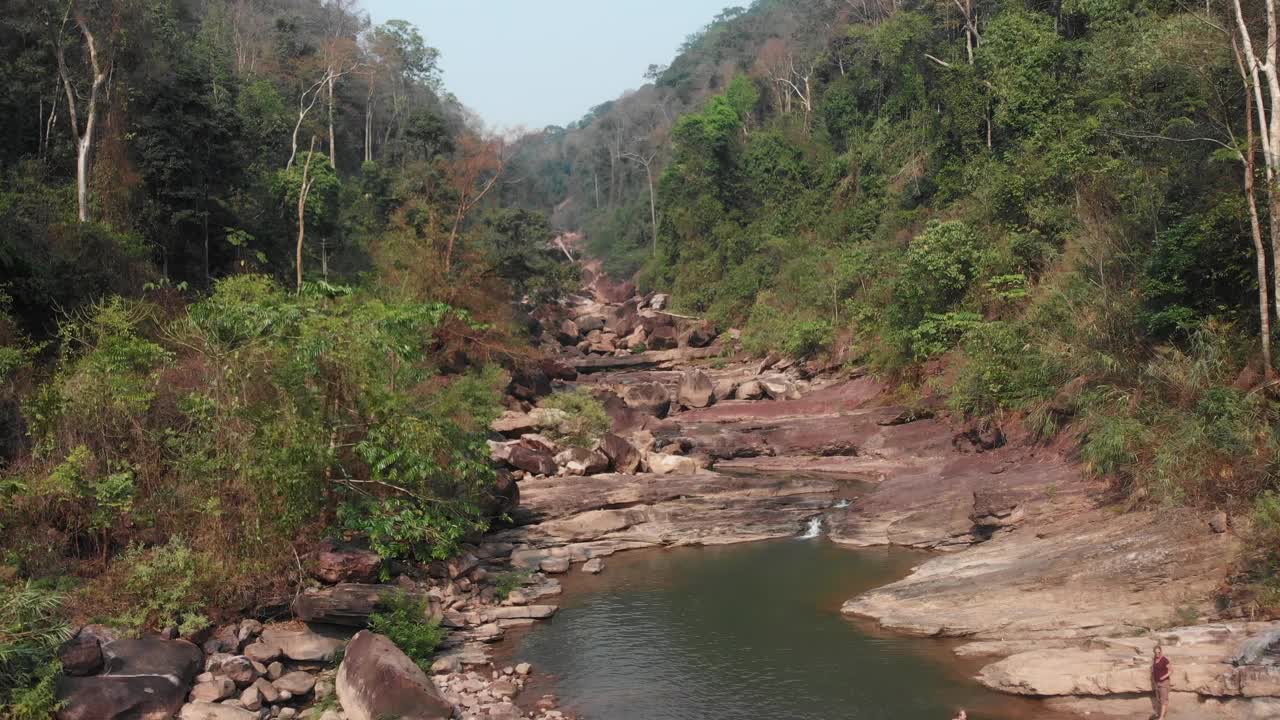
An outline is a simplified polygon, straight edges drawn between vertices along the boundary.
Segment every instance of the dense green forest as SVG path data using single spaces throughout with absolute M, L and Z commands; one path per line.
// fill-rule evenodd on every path
M 777 351 L 870 369 L 897 384 L 903 401 L 925 408 L 942 398 L 954 413 L 1024 427 L 1043 443 L 1065 440 L 1123 502 L 1152 507 L 1186 505 L 1229 508 L 1253 519 L 1254 555 L 1242 566 L 1241 587 L 1275 606 L 1280 510 L 1275 402 L 1269 346 L 1275 303 L 1276 195 L 1274 37 L 1262 3 L 1186 5 L 1158 0 L 819 2 L 760 1 L 728 10 L 689 40 L 671 65 L 650 67 L 650 83 L 594 110 L 579 122 L 526 137 L 514 161 L 541 178 L 509 201 L 550 211 L 557 226 L 585 231 L 589 247 L 617 274 L 637 273 L 641 286 L 671 291 L 677 307 L 741 329 L 746 350 Z
M 460 540 L 485 527 L 504 502 L 485 441 L 507 383 L 530 355 L 512 315 L 513 302 L 558 295 L 573 273 L 545 245 L 552 235 L 545 216 L 494 204 L 506 150 L 443 87 L 436 50 L 407 22 L 372 25 L 356 4 L 339 0 L 14 0 L 0 17 L 0 491 L 0 709 L 0 716 L 43 717 L 55 668 L 46 662 L 73 618 L 185 631 L 248 608 L 287 603 L 298 575 L 297 550 L 335 533 L 358 533 L 385 557 L 427 560 L 449 556 Z

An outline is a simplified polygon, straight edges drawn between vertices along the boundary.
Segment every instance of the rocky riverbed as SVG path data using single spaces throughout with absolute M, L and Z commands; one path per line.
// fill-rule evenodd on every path
M 956 425 L 932 408 L 896 406 L 881 383 L 855 370 L 779 359 L 734 360 L 732 333 L 720 337 L 708 323 L 668 313 L 663 296 L 646 296 L 588 273 L 588 291 L 537 313 L 547 360 L 514 376 L 508 411 L 493 424 L 492 456 L 502 468 L 495 501 L 513 520 L 449 561 L 397 569 L 390 584 L 376 556 L 357 547 L 325 547 L 304 559 L 316 583 L 292 601 L 292 623 L 272 625 L 249 620 L 181 638 L 122 639 L 95 625 L 83 629 L 64 651 L 63 720 L 133 717 L 209 720 L 432 718 L 563 718 L 554 696 L 520 697 L 533 667 L 494 665 L 490 648 L 511 630 L 555 615 L 560 574 L 607 572 L 610 554 L 640 548 L 736 543 L 791 536 L 816 523 L 833 541 L 853 546 L 898 545 L 937 551 L 906 578 L 847 600 L 842 611 L 902 633 L 966 639 L 956 652 L 983 662 L 977 681 L 1000 692 L 1043 698 L 1054 708 L 1094 716 L 1143 718 L 1149 710 L 1147 661 L 1153 644 L 1162 642 L 1174 666 L 1172 720 L 1280 718 L 1280 623 L 1262 622 L 1213 604 L 1240 547 L 1229 518 L 1190 511 L 1120 511 L 1062 448 L 1040 445 L 994 424 Z M 447 631 L 445 646 L 428 675 L 383 638 L 360 629 L 393 592 L 422 598 Z M 563 418 L 535 402 L 555 387 L 586 387 L 603 402 L 613 429 L 591 448 L 559 447 L 548 432 Z

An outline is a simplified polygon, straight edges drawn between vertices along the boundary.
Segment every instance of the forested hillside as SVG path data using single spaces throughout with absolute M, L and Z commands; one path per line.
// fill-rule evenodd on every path
M 507 506 L 484 440 L 511 374 L 529 354 L 512 317 L 513 301 L 558 294 L 571 273 L 545 245 L 551 236 L 545 217 L 493 204 L 506 151 L 444 88 L 434 48 L 407 22 L 373 25 L 353 2 L 213 0 L 15 0 L 0 15 L 0 479 L 0 716 L 44 717 L 52 700 L 50 653 L 65 636 L 67 618 L 106 620 L 120 627 L 193 630 L 245 608 L 287 604 L 301 571 L 297 554 L 323 537 L 360 534 L 385 558 L 440 559 Z
M 726 12 L 690 40 L 670 66 L 651 68 L 651 83 L 595 110 L 573 126 L 527 137 L 517 159 L 539 177 L 539 192 L 515 200 L 555 211 L 558 224 L 585 231 L 589 245 L 617 273 L 637 272 L 641 286 L 672 292 L 676 307 L 742 330 L 744 347 L 867 367 L 901 385 L 900 396 L 927 412 L 941 399 L 957 414 L 1024 425 L 1044 443 L 1065 437 L 1091 472 L 1109 478 L 1118 497 L 1147 506 L 1194 505 L 1237 509 L 1253 519 L 1254 555 L 1241 576 L 1272 605 L 1277 599 L 1275 542 L 1280 523 L 1270 337 L 1276 309 L 1274 95 L 1267 40 L 1276 37 L 1261 3 L 1187 5 L 1159 2 L 760 2 Z

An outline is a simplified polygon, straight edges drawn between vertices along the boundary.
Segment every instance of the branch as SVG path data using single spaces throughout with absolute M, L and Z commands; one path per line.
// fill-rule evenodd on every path
M 936 63 L 945 68 L 951 69 L 953 65 L 934 56 L 928 53 L 924 53 L 924 57 Z
M 1157 140 L 1182 143 L 1207 142 L 1214 144 L 1226 149 L 1231 150 L 1239 154 L 1239 149 L 1222 141 L 1215 138 L 1206 137 L 1178 138 L 1157 134 L 1135 133 L 1127 133 L 1122 131 L 1110 130 L 1106 130 L 1107 133 L 1132 139 Z

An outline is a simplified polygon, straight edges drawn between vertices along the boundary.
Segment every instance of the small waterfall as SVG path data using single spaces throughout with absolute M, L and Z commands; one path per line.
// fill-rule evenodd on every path
M 811 539 L 819 537 L 822 531 L 822 527 L 823 517 L 819 515 L 811 518 L 808 522 L 806 528 L 803 533 L 798 536 L 799 539 Z
M 844 509 L 849 507 L 851 503 L 848 499 L 843 499 L 833 505 L 833 508 L 838 509 Z

